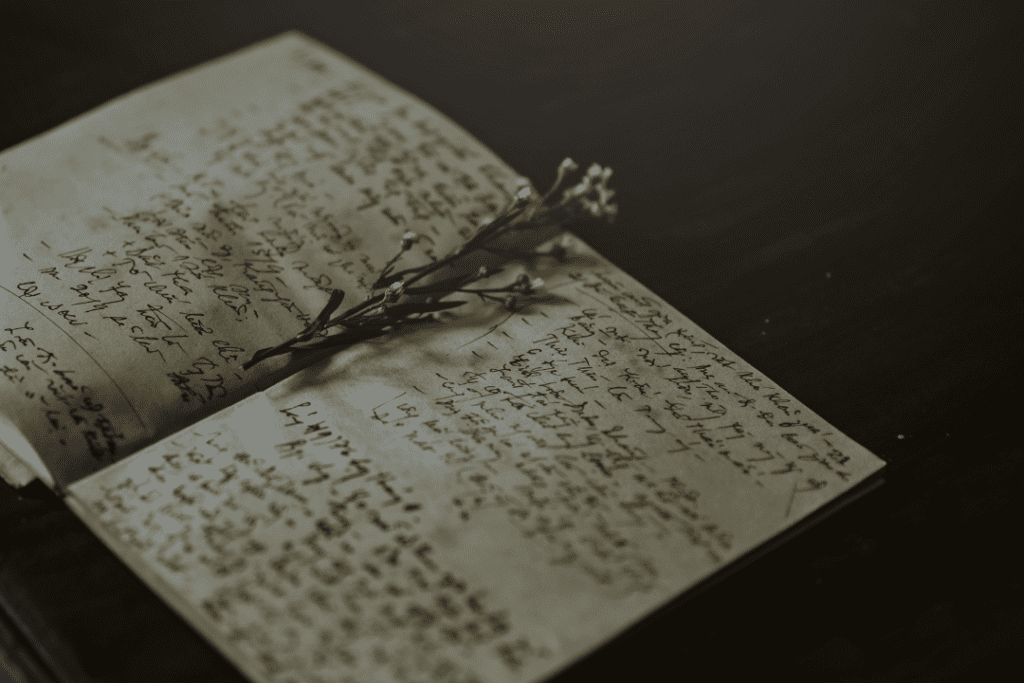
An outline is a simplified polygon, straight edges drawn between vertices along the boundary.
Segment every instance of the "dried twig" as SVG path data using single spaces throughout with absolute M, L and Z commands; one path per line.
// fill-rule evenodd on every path
M 552 200 L 569 175 L 579 167 L 567 157 L 559 167 L 555 181 L 545 194 L 539 196 L 524 177 L 518 180 L 519 190 L 508 206 L 495 217 L 483 219 L 474 235 L 447 256 L 423 265 L 394 271 L 395 266 L 421 237 L 410 231 L 402 237 L 398 253 L 385 265 L 366 300 L 341 314 L 334 316 L 346 297 L 343 290 L 333 290 L 327 304 L 304 330 L 280 345 L 259 350 L 242 366 L 245 370 L 273 356 L 332 348 L 339 350 L 357 342 L 384 335 L 399 326 L 437 320 L 441 312 L 463 305 L 466 300 L 444 301 L 445 297 L 457 293 L 472 294 L 489 301 L 497 301 L 514 311 L 519 297 L 532 295 L 544 285 L 539 278 L 532 280 L 525 274 L 504 287 L 474 288 L 468 286 L 497 275 L 502 269 L 483 266 L 467 274 L 459 274 L 458 269 L 470 255 L 481 251 L 497 255 L 508 260 L 536 256 L 539 252 L 520 252 L 499 247 L 498 240 L 512 233 L 561 226 L 585 217 L 613 220 L 618 206 L 611 202 L 615 192 L 606 185 L 613 170 L 593 164 L 578 183 L 563 191 L 557 201 Z M 564 244 L 542 254 L 563 260 L 566 252 Z M 435 280 L 427 279 L 433 274 L 448 270 L 455 274 Z M 330 328 L 341 328 L 329 335 Z

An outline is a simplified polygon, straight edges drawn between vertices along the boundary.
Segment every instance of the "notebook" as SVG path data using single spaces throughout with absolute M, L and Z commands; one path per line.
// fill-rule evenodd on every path
M 361 305 L 393 268 L 433 263 L 460 248 L 532 185 L 440 112 L 326 46 L 294 31 L 139 89 L 0 155 L 1 322 L 0 329 L 0 471 L 16 486 L 38 477 L 162 598 L 254 682 L 322 683 L 338 681 L 543 681 L 649 614 L 814 515 L 879 470 L 884 464 L 562 226 L 517 236 L 504 253 L 477 255 L 501 262 L 492 291 L 523 291 L 515 300 L 462 292 L 443 299 L 465 303 L 355 344 L 314 353 L 284 353 L 244 367 L 256 354 L 306 331 L 338 290 L 346 293 L 339 312 Z

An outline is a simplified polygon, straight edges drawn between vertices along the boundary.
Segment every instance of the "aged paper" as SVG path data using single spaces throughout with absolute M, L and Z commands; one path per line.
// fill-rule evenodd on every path
M 634 280 L 576 241 L 566 265 L 544 257 L 530 267 L 548 283 L 547 295 L 512 313 L 490 303 L 441 325 L 352 348 L 71 486 L 69 504 L 139 573 L 255 681 L 318 683 L 329 681 L 538 681 L 555 672 L 654 609 L 838 496 L 882 466 L 881 461 L 850 440 Z
M 0 392 L 4 414 L 26 438 L 58 482 L 68 483 L 241 399 L 294 369 L 278 358 L 243 374 L 239 367 L 256 350 L 289 339 L 326 303 L 331 288 L 345 289 L 349 306 L 359 302 L 405 231 L 414 230 L 426 237 L 415 249 L 420 257 L 446 253 L 484 216 L 507 203 L 515 176 L 500 160 L 439 113 L 360 66 L 301 34 L 291 33 L 141 89 L 0 156 Z M 20 449 L 0 435 L 13 452 Z
M 35 472 L 30 468 L 19 458 L 0 442 L 0 477 L 14 487 L 21 487 L 26 485 L 36 478 Z

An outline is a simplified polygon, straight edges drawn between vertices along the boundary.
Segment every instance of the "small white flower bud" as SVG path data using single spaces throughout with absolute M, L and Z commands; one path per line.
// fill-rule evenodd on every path
M 482 279 L 487 277 L 489 273 L 488 267 L 484 265 L 479 268 L 477 272 L 477 278 Z
M 417 243 L 421 237 L 417 233 L 410 231 L 402 235 L 401 242 L 401 249 L 405 251 L 411 248 L 413 244 Z
M 598 193 L 598 200 L 601 205 L 604 206 L 615 196 L 615 191 L 602 186 L 597 187 Z
M 538 277 L 533 279 L 530 283 L 530 287 L 532 291 L 536 292 L 544 287 L 545 283 L 543 279 Z
M 392 302 L 397 300 L 404 294 L 405 286 L 404 281 L 398 281 L 391 284 L 386 290 L 384 294 L 384 302 Z
M 570 158 L 567 157 L 561 162 L 560 167 L 561 170 L 572 172 L 578 169 L 578 164 Z
M 602 169 L 600 165 L 594 162 L 589 168 L 586 175 L 592 178 L 596 178 L 602 174 Z

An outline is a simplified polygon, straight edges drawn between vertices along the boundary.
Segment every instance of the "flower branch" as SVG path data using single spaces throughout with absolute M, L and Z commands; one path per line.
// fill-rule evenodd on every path
M 543 287 L 543 281 L 523 274 L 510 284 L 500 287 L 469 287 L 502 273 L 503 269 L 484 266 L 468 273 L 458 273 L 474 253 L 481 252 L 499 256 L 507 261 L 544 256 L 565 260 L 566 246 L 561 243 L 548 252 L 529 252 L 501 247 L 500 241 L 508 235 L 566 225 L 584 218 L 614 220 L 618 206 L 611 202 L 615 192 L 606 185 L 613 170 L 593 164 L 576 185 L 563 189 L 567 179 L 579 167 L 570 159 L 565 159 L 558 168 L 555 180 L 546 194 L 538 195 L 524 177 L 517 180 L 518 190 L 509 204 L 496 216 L 482 219 L 475 234 L 445 257 L 417 266 L 393 270 L 421 237 L 410 231 L 402 236 L 398 251 L 383 267 L 366 300 L 335 316 L 345 298 L 344 290 L 333 290 L 326 305 L 308 326 L 293 337 L 275 346 L 259 350 L 242 367 L 247 369 L 274 356 L 332 348 L 340 350 L 355 343 L 384 335 L 400 326 L 436 321 L 442 313 L 466 304 L 466 300 L 443 301 L 452 294 L 472 294 L 483 300 L 499 302 L 514 311 L 520 297 L 529 297 Z M 446 269 L 456 274 L 415 285 Z M 341 328 L 329 335 L 332 328 Z

